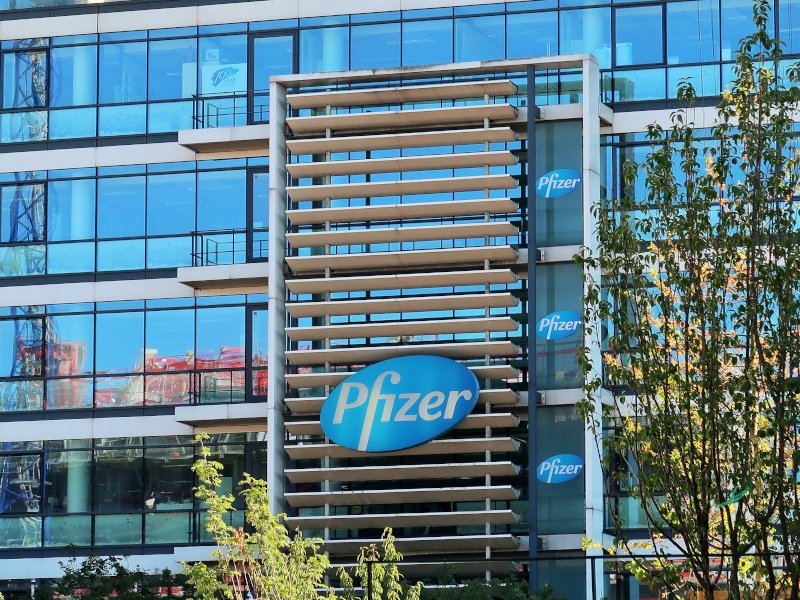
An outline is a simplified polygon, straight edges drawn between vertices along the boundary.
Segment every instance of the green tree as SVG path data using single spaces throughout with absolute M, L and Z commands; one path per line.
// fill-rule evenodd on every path
M 310 600 L 318 597 L 321 590 L 325 590 L 324 577 L 330 565 L 328 557 L 320 551 L 321 540 L 314 538 L 304 538 L 298 530 L 295 536 L 290 535 L 284 523 L 285 515 L 271 513 L 266 482 L 245 474 L 241 483 L 241 494 L 246 504 L 245 517 L 246 528 L 229 525 L 227 518 L 234 509 L 235 496 L 220 493 L 222 464 L 209 459 L 210 450 L 201 443 L 205 436 L 198 436 L 201 444 L 201 457 L 193 467 L 200 483 L 195 492 L 195 498 L 207 506 L 205 525 L 208 532 L 212 534 L 217 546 L 211 556 L 215 563 L 210 565 L 200 562 L 184 566 L 190 583 L 196 588 L 195 597 L 202 600 L 214 600 L 220 598 L 268 598 L 272 600 Z
M 355 569 L 355 576 L 359 582 L 365 598 L 369 600 L 419 600 L 423 584 L 419 582 L 413 585 L 403 585 L 398 563 L 402 561 L 403 556 L 395 547 L 395 540 L 391 528 L 386 528 L 382 536 L 382 543 L 380 548 L 374 543 L 361 549 Z M 342 589 L 342 600 L 356 600 L 357 596 L 353 577 L 346 569 L 342 568 L 338 572 Z
M 611 482 L 631 494 L 639 503 L 649 529 L 653 559 L 634 561 L 633 572 L 667 592 L 711 599 L 715 590 L 726 589 L 729 598 L 798 598 L 800 591 L 800 491 L 797 484 L 800 459 L 800 246 L 798 242 L 800 173 L 794 120 L 800 98 L 797 67 L 783 65 L 780 43 L 772 38 L 769 1 L 757 0 L 754 5 L 755 33 L 742 40 L 734 68 L 734 81 L 718 105 L 716 122 L 709 130 L 697 130 L 693 121 L 695 91 L 687 81 L 680 84 L 678 94 L 688 107 L 673 114 L 671 127 L 650 126 L 646 133 L 652 149 L 641 164 L 628 163 L 624 170 L 627 192 L 597 208 L 600 255 L 584 254 L 581 260 L 603 275 L 601 282 L 587 277 L 585 320 L 587 332 L 606 345 L 603 369 L 584 353 L 587 398 L 599 399 L 602 386 L 612 389 L 613 400 L 604 406 L 604 422 L 612 426 L 603 449 L 612 466 Z M 681 550 L 684 560 L 668 556 L 669 547 Z M 588 400 L 583 408 L 591 422 L 594 408 Z M 624 523 L 618 520 L 621 542 L 625 546 Z M 590 374 L 605 371 L 605 380 Z
M 326 578 L 331 568 L 328 556 L 322 552 L 322 540 L 318 538 L 305 538 L 299 530 L 291 536 L 284 523 L 286 515 L 271 513 L 266 482 L 245 473 L 241 482 L 246 528 L 229 525 L 229 518 L 235 510 L 233 495 L 219 493 L 222 464 L 209 460 L 210 450 L 202 444 L 207 435 L 199 435 L 197 440 L 201 447 L 201 456 L 193 467 L 200 483 L 194 492 L 197 499 L 207 506 L 206 529 L 215 539 L 218 548 L 212 553 L 213 563 L 184 564 L 189 583 L 196 588 L 192 595 L 199 600 L 235 599 L 314 600 L 322 596 L 337 600 L 335 589 L 327 584 Z M 403 582 L 398 566 L 403 556 L 396 550 L 391 529 L 385 529 L 380 548 L 373 543 L 360 551 L 354 574 L 366 594 L 370 591 L 372 600 L 419 600 L 421 584 L 408 585 Z M 339 574 L 344 600 L 355 600 L 356 593 L 353 575 L 341 568 Z

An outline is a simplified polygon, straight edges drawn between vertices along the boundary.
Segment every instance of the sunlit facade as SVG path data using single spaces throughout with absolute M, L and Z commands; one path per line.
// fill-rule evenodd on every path
M 446 561 L 461 575 L 482 576 L 521 572 L 571 598 L 648 598 L 625 572 L 611 569 L 582 540 L 606 540 L 611 509 L 634 531 L 645 522 L 623 490 L 606 490 L 593 438 L 575 409 L 584 383 L 574 353 L 588 342 L 571 319 L 581 312 L 582 272 L 572 259 L 581 247 L 594 246 L 591 205 L 620 192 L 620 164 L 647 151 L 642 130 L 653 121 L 667 122 L 679 80 L 691 76 L 700 93 L 699 119 L 730 80 L 735 47 L 752 25 L 750 0 L 538 0 L 502 3 L 453 0 L 303 2 L 287 0 L 76 3 L 44 0 L 0 0 L 0 589 L 29 591 L 31 580 L 56 577 L 68 552 L 126 555 L 145 568 L 177 568 L 177 561 L 204 559 L 211 552 L 201 505 L 192 498 L 195 433 L 209 432 L 211 453 L 224 464 L 223 486 L 233 492 L 243 471 L 268 479 L 275 508 L 287 512 L 290 524 L 323 538 L 335 563 L 351 562 L 358 548 L 392 525 L 411 575 L 434 576 Z M 366 365 L 408 354 L 445 356 L 468 366 L 481 384 L 478 405 L 464 421 L 438 439 L 398 453 L 368 455 L 331 444 L 320 429 L 321 404 L 334 387 Z M 800 56 L 800 0 L 776 0 L 773 22 L 789 58 Z

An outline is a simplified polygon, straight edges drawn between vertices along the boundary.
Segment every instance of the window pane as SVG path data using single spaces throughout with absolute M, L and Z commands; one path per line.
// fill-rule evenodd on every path
M 398 66 L 400 62 L 400 23 L 388 23 L 375 25 L 355 26 L 351 28 L 351 69 L 371 69 Z
M 639 100 L 652 100 L 665 98 L 666 73 L 664 68 L 650 69 L 614 72 L 614 100 L 619 102 Z
M 720 65 L 702 65 L 691 67 L 677 67 L 668 69 L 667 93 L 669 98 L 676 98 L 679 82 L 684 79 L 689 79 L 692 84 L 695 88 L 698 96 L 716 96 L 720 94 Z
M 105 44 L 100 46 L 100 90 L 99 94 L 101 103 L 131 102 L 138 102 L 146 99 L 147 62 L 146 43 L 142 42 L 119 44 Z
M 562 54 L 589 53 L 593 54 L 598 58 L 601 68 L 610 68 L 611 55 L 610 8 L 595 8 L 591 9 L 563 11 L 561 15 L 560 34 Z
M 76 106 L 94 104 L 97 96 L 96 92 L 97 86 L 96 76 L 97 72 L 97 47 L 92 45 L 75 47 L 55 48 L 51 51 L 51 87 L 50 106 Z
M 117 440 L 112 438 L 98 440 L 98 446 L 95 452 L 95 470 L 94 503 L 96 512 L 102 513 L 121 512 L 132 510 L 141 510 L 143 506 L 143 485 L 144 477 L 142 456 L 144 451 L 140 448 L 124 448 L 116 447 Z M 123 529 L 128 530 L 127 524 L 124 524 Z
M 95 242 L 81 242 L 79 243 L 68 243 L 52 244 L 48 245 L 47 253 L 47 272 L 52 274 L 63 273 L 72 273 L 89 272 L 95 270 Z
M 72 109 L 53 111 L 50 112 L 50 124 L 49 137 L 54 140 L 61 139 L 68 139 L 92 137 L 96 136 L 97 116 L 97 108 L 82 108 L 80 109 Z
M 152 372 L 187 370 L 194 368 L 194 310 L 165 310 L 148 312 L 146 316 L 146 355 L 145 371 Z
M 621 66 L 630 65 L 661 63 L 663 59 L 662 40 L 662 8 L 659 6 L 617 9 L 615 12 L 616 23 L 616 64 Z
M 0 188 L 0 243 L 39 241 L 43 240 L 44 229 L 45 183 L 20 183 L 19 184 Z
M 716 1 L 693 1 L 667 4 L 667 64 L 681 64 L 697 62 L 707 62 L 719 60 L 719 9 Z
M 97 242 L 97 271 L 103 271 L 136 270 L 144 268 L 145 261 L 144 256 L 145 239 L 137 239 L 133 240 L 125 240 Z
M 0 340 L 14 340 L 13 343 L 0 344 L 0 357 L 0 377 L 35 377 L 43 374 L 42 355 L 44 340 L 44 322 L 40 319 L 32 319 L 19 318 L 12 320 L 0 321 Z
M 95 180 L 86 179 L 84 180 L 69 180 L 53 181 L 48 184 L 47 199 L 47 216 L 48 240 L 53 241 L 90 239 L 94 237 L 95 201 Z
M 44 382 L 40 380 L 27 380 L 25 381 L 0 381 L 0 412 L 9 412 L 42 410 L 43 406 L 44 390 Z
M 556 12 L 544 12 L 540 13 L 515 14 L 508 17 L 507 22 L 507 48 L 508 58 L 519 58 L 556 55 L 558 51 L 558 16 Z
M 348 70 L 349 28 L 345 27 L 327 27 L 320 29 L 301 30 L 300 35 L 300 72 L 307 73 L 344 70 Z
M 158 235 L 180 233 L 188 233 L 194 229 L 195 214 L 194 216 L 196 190 L 194 173 L 177 173 L 179 174 L 150 175 L 147 180 L 147 235 Z
M 145 178 L 140 176 L 102 179 L 98 180 L 98 237 L 103 238 L 138 236 L 144 236 L 145 202 Z
M 5 548 L 36 548 L 41 546 L 41 531 L 42 521 L 41 517 L 25 516 L 27 517 L 15 517 L 0 519 L 0 547 Z
M 153 41 L 149 43 L 148 85 L 149 99 L 153 100 L 166 99 L 189 98 L 196 93 L 197 88 L 196 75 L 196 39 L 176 39 L 170 40 Z
M 46 522 L 45 531 L 45 547 L 78 546 L 88 546 L 91 542 L 91 516 L 87 515 L 85 516 L 52 516 L 44 518 Z
M 74 315 L 51 316 L 49 321 L 53 330 L 47 342 L 47 356 L 51 358 L 51 363 L 47 365 L 47 376 L 72 376 L 84 374 L 89 374 L 93 373 L 94 317 L 90 314 Z
M 103 136 L 109 136 L 143 134 L 146 132 L 146 105 L 142 104 L 140 105 L 132 105 L 100 107 L 99 112 L 99 130 L 98 135 Z
M 146 242 L 146 254 L 147 252 L 146 268 L 168 268 L 192 265 L 192 239 L 189 235 L 182 237 L 176 237 L 148 239 Z
M 455 61 L 489 60 L 505 58 L 505 18 L 501 15 L 496 16 L 464 18 L 455 20 Z
M 3 108 L 42 107 L 47 106 L 48 96 L 48 75 L 47 52 L 32 50 L 30 51 L 14 52 L 3 55 Z
M 742 38 L 751 34 L 756 30 L 753 20 L 753 0 L 725 0 L 721 5 L 721 40 L 722 44 L 721 59 L 726 61 L 734 59 L 739 47 L 739 43 Z M 773 23 L 769 22 L 767 31 L 772 31 Z
M 38 513 L 41 509 L 41 491 L 42 483 L 41 454 L 32 454 L 28 455 L 13 455 L 0 457 L 0 471 L 6 475 L 0 479 L 0 513 L 4 514 L 25 513 Z
M 403 24 L 402 66 L 410 66 L 439 63 L 449 63 L 453 61 L 453 21 L 448 19 L 431 21 L 407 22 Z
M 192 101 L 185 101 L 183 102 L 171 102 L 150 104 L 148 108 L 148 132 L 153 133 L 172 132 L 192 128 Z
M 48 124 L 48 111 L 26 111 L 26 112 L 6 114 L 0 115 L 0 142 L 5 143 L 36 141 L 46 140 L 48 135 L 47 122 Z
M 247 49 L 246 36 L 238 35 L 236 36 L 220 36 L 200 38 L 200 58 L 201 62 L 200 89 L 200 94 L 224 94 L 236 92 L 243 92 L 247 90 Z
M 795 54 L 800 52 L 800 0 L 781 0 L 779 10 L 779 21 L 780 25 L 779 38 L 786 44 L 784 51 L 789 54 Z
M 198 174 L 198 197 L 197 204 L 198 218 L 198 230 L 202 231 L 230 229 L 244 229 L 246 221 L 246 172 L 242 170 L 204 172 Z
M 45 488 L 46 500 L 45 511 L 52 513 L 78 513 L 90 511 L 91 485 L 91 452 L 85 451 L 70 451 L 69 446 L 74 443 L 68 440 L 63 442 L 65 448 L 61 451 L 51 451 L 46 454 L 46 484 Z
M 133 372 L 140 368 L 143 362 L 144 318 L 141 312 L 97 314 L 96 320 L 96 372 L 118 373 Z

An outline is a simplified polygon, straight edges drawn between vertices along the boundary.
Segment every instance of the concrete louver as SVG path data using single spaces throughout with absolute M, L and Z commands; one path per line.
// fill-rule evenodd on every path
M 471 414 L 454 428 L 459 430 L 480 429 L 487 427 L 493 427 L 497 428 L 504 427 L 514 427 L 520 423 L 519 418 L 512 414 L 508 413 L 494 413 L 490 414 Z M 322 428 L 319 420 L 312 421 L 286 421 L 285 428 L 287 432 L 295 436 L 314 435 L 322 435 Z
M 302 186 L 293 186 L 286 188 L 291 202 L 333 199 L 400 196 L 405 195 L 452 193 L 485 190 L 506 190 L 516 188 L 518 184 L 517 180 L 506 174 L 424 179 L 413 179 L 393 181 Z
M 287 504 L 299 513 L 293 519 L 307 527 L 356 531 L 383 526 L 481 530 L 484 535 L 400 537 L 397 544 L 412 552 L 486 552 L 518 549 L 518 539 L 510 534 L 492 535 L 493 527 L 514 525 L 519 520 L 511 505 L 519 498 L 519 466 L 523 451 L 517 435 L 523 409 L 514 386 L 518 384 L 520 289 L 515 271 L 521 209 L 516 147 L 517 110 L 507 98 L 518 92 L 512 81 L 498 80 L 324 91 L 299 89 L 286 97 L 294 116 L 287 118 L 288 206 L 286 308 L 289 318 L 286 382 L 295 397 L 286 398 L 285 451 L 290 462 L 285 476 L 294 487 L 285 496 Z M 462 362 L 477 376 L 481 389 L 475 411 L 444 437 L 402 451 L 403 463 L 384 460 L 399 453 L 363 453 L 330 443 L 321 430 L 319 414 L 326 395 L 352 373 L 381 360 L 414 354 L 438 355 Z M 351 540 L 328 539 L 325 546 L 334 556 L 350 548 Z M 346 516 L 335 514 L 334 506 L 353 507 Z M 407 505 L 401 512 L 378 508 L 397 504 Z M 392 515 L 377 526 L 376 513 Z
M 395 227 L 370 229 L 352 228 L 338 230 L 287 234 L 286 239 L 294 248 L 316 247 L 328 245 L 384 244 L 433 240 L 472 239 L 484 237 L 509 237 L 517 235 L 520 231 L 510 222 L 481 222 L 442 226 L 438 225 L 421 227 Z
M 518 139 L 516 132 L 509 127 L 458 129 L 440 131 L 418 131 L 399 133 L 384 133 L 353 136 L 321 137 L 302 139 L 287 139 L 287 147 L 294 156 L 311 155 L 323 155 L 327 152 L 335 153 L 380 150 L 404 150 L 416 148 L 511 142 Z
M 391 468 L 393 479 L 401 480 L 418 479 L 457 479 L 467 477 L 482 477 L 488 474 L 495 476 L 509 476 L 519 474 L 520 467 L 509 461 L 496 461 L 498 462 L 452 463 L 445 465 L 418 464 L 406 465 L 398 465 Z M 355 467 L 316 469 L 286 469 L 287 478 L 294 483 L 316 483 L 326 481 L 348 482 L 380 480 L 385 478 L 385 466 L 374 466 L 370 467 Z
M 286 214 L 293 225 L 310 225 L 314 224 L 368 222 L 383 220 L 392 221 L 444 217 L 456 217 L 510 214 L 515 214 L 519 207 L 515 200 L 508 198 L 479 198 L 481 199 L 437 202 L 419 202 L 403 204 L 392 203 L 363 206 L 324 208 L 316 208 L 304 210 L 289 210 Z
M 408 110 L 392 110 L 377 112 L 356 112 L 304 117 L 291 117 L 286 119 L 287 124 L 295 135 L 324 134 L 327 130 L 338 131 L 369 131 L 373 132 L 389 129 L 430 128 L 441 128 L 444 124 L 453 127 L 479 124 L 487 119 L 493 122 L 508 123 L 516 119 L 518 112 L 517 108 L 509 104 L 498 104 L 494 105 L 477 105 Z
M 480 98 L 486 96 L 509 96 L 518 93 L 518 86 L 507 78 L 487 81 L 470 81 L 451 83 L 440 83 L 436 85 L 412 85 L 401 87 L 354 90 L 314 92 L 288 95 L 287 99 L 294 109 L 306 109 L 332 107 L 367 106 L 398 104 L 412 102 L 451 100 L 455 98 Z
M 287 518 L 287 524 L 291 527 L 296 527 L 302 530 L 311 530 L 326 527 L 338 528 L 347 527 L 374 527 L 378 528 L 389 527 L 466 525 L 481 525 L 488 521 L 493 524 L 513 524 L 519 522 L 519 515 L 511 510 L 486 510 L 481 511 L 463 511 L 458 513 L 442 512 L 400 513 L 353 515 L 336 515 L 322 516 L 314 515 L 291 517 Z
M 411 171 L 426 171 L 448 169 L 461 169 L 490 166 L 509 166 L 518 163 L 517 157 L 509 151 L 495 151 L 493 152 L 470 152 L 436 155 L 412 156 L 355 160 L 339 160 L 335 161 L 295 163 L 287 165 L 287 169 L 292 177 L 297 179 L 315 177 L 372 174 Z

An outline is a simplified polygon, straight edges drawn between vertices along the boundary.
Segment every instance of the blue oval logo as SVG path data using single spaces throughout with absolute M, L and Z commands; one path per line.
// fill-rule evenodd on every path
M 579 331 L 581 327 L 581 315 L 574 311 L 565 310 L 551 313 L 538 321 L 536 331 L 538 337 L 548 340 L 555 340 L 570 337 Z
M 582 473 L 584 467 L 583 460 L 579 456 L 572 454 L 559 454 L 551 457 L 541 462 L 537 468 L 537 479 L 542 482 L 549 484 L 566 482 L 576 477 Z
M 537 181 L 536 191 L 538 195 L 547 198 L 554 198 L 566 195 L 577 189 L 581 183 L 581 175 L 577 170 L 564 168 L 551 171 L 540 177 Z
M 462 364 L 438 356 L 407 356 L 387 360 L 370 366 L 354 374 L 337 386 L 324 402 L 321 413 L 321 424 L 324 432 L 335 444 L 354 450 L 368 452 L 388 452 L 410 448 L 431 440 L 447 432 L 464 419 L 476 405 L 479 391 L 478 382 L 473 373 Z

